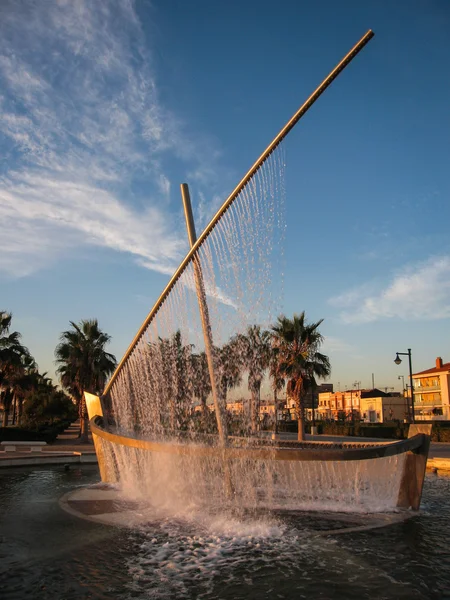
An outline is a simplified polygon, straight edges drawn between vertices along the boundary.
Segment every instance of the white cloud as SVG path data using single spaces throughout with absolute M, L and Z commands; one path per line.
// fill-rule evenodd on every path
M 325 353 L 330 352 L 328 353 L 350 354 L 355 352 L 355 348 L 351 345 L 343 340 L 332 336 L 324 336 L 323 350 Z
M 164 273 L 170 274 L 187 249 L 186 238 L 164 224 L 175 221 L 169 207 L 171 184 L 170 175 L 162 165 L 168 155 L 184 160 L 187 171 L 197 171 L 207 156 L 218 155 L 186 133 L 179 119 L 160 104 L 150 55 L 132 2 L 128 0 L 61 0 L 45 4 L 31 2 L 6 2 L 0 10 L 0 81 L 2 88 L 0 99 L 0 147 L 4 158 L 0 166 L 0 269 L 16 276 L 29 274 L 87 243 L 131 254 L 139 265 Z M 136 189 L 136 181 L 145 181 L 146 191 Z M 208 166 L 211 181 L 214 169 Z
M 21 275 L 27 274 L 35 267 L 39 267 L 42 260 L 56 257 L 58 249 L 78 245 L 80 242 L 110 248 L 129 253 L 145 261 L 145 267 L 164 272 L 173 272 L 174 266 L 183 249 L 181 242 L 170 236 L 165 219 L 156 208 L 150 207 L 138 214 L 119 201 L 113 194 L 103 189 L 86 184 L 76 183 L 62 179 L 56 180 L 33 174 L 22 174 L 1 182 L 0 191 L 0 221 L 6 235 L 0 236 L 0 252 L 6 261 L 1 263 L 4 269 L 10 271 L 17 268 L 21 251 L 26 268 L 19 269 Z
M 337 297 L 330 299 L 330 303 L 343 309 L 340 316 L 345 323 L 364 323 L 376 321 L 381 319 L 398 318 L 405 320 L 431 320 L 442 319 L 450 317 L 450 256 L 437 256 L 415 265 L 406 267 L 401 273 L 397 273 L 385 288 L 381 289 L 374 284 L 367 284 L 349 291 Z

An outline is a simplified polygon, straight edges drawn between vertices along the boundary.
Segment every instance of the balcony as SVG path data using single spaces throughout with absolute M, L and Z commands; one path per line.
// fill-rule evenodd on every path
M 414 386 L 414 392 L 417 393 L 422 393 L 420 394 L 431 392 L 441 391 L 441 389 L 440 385 L 436 385 L 438 386 Z

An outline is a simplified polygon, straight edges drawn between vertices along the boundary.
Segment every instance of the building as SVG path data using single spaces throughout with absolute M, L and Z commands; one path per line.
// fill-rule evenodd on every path
M 392 419 L 404 420 L 405 416 L 405 412 L 407 405 L 406 399 L 399 395 L 395 396 L 381 390 L 375 388 L 370 390 L 365 389 L 359 390 L 357 389 L 347 390 L 343 392 L 328 392 L 319 394 L 319 400 L 318 411 L 320 419 L 329 420 L 363 420 L 369 422 L 381 422 Z
M 324 392 L 319 394 L 318 405 L 318 409 L 319 419 L 328 420 L 335 420 L 347 418 L 351 419 L 353 411 L 354 418 L 359 418 L 359 405 L 361 390 L 348 390 L 343 392 Z
M 382 423 L 395 420 L 402 421 L 409 420 L 408 403 L 408 399 L 400 395 L 389 395 L 384 396 L 360 398 L 360 410 L 361 420 L 368 423 Z
M 312 406 L 314 406 L 316 418 L 320 418 L 318 409 L 319 405 L 319 396 L 324 393 L 333 393 L 333 383 L 322 383 L 324 384 L 317 385 L 313 388 L 309 390 L 304 399 L 304 406 L 306 410 L 307 418 L 311 419 L 312 415 Z M 286 400 L 286 410 L 289 412 L 291 420 L 297 420 L 297 417 L 295 405 L 295 401 L 287 395 Z
M 443 363 L 442 358 L 437 356 L 435 366 L 429 369 L 413 374 L 415 413 L 416 420 L 450 420 L 450 400 L 449 396 L 450 382 L 450 363 Z

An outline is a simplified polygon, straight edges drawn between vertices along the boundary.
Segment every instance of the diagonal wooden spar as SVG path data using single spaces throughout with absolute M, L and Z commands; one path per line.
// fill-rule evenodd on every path
M 373 31 L 369 30 L 353 47 L 344 57 L 302 105 L 269 145 L 234 189 L 194 244 L 175 272 L 144 321 L 121 360 L 108 383 L 103 393 L 104 396 L 109 392 L 120 371 L 150 323 L 156 315 L 169 293 L 191 261 L 197 251 L 205 241 L 230 206 L 260 167 L 302 117 L 335 79 L 364 47 L 374 35 Z

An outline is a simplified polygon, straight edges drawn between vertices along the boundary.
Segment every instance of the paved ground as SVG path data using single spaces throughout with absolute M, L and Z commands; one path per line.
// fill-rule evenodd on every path
M 81 443 L 78 436 L 80 428 L 79 421 L 76 421 L 66 430 L 58 436 L 54 444 L 48 446 L 46 450 L 59 452 L 64 451 L 73 451 L 85 453 L 88 452 L 95 452 L 95 451 L 91 435 L 89 433 L 89 444 L 83 444 Z
M 47 444 L 41 452 L 20 451 L 10 452 L 0 451 L 0 467 L 13 466 L 22 466 L 38 464 L 59 464 L 82 463 L 96 463 L 97 461 L 95 450 L 91 437 L 89 437 L 89 444 L 81 444 L 78 437 L 79 427 L 79 422 L 75 422 L 57 438 L 53 444 Z

